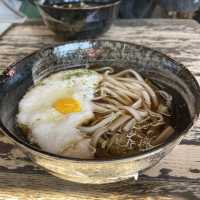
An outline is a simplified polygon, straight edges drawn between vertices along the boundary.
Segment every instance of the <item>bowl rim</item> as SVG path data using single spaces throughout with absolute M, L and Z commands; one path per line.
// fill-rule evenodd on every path
M 95 159 L 87 159 L 73 158 L 59 155 L 47 152 L 41 149 L 35 147 L 29 143 L 25 142 L 14 135 L 4 126 L 1 120 L 0 121 L 0 130 L 9 138 L 15 143 L 19 146 L 34 154 L 40 154 L 42 158 L 43 157 L 46 157 L 52 159 L 69 161 L 73 162 L 86 163 L 97 163 L 95 164 L 105 163 L 134 160 L 138 160 L 160 152 L 166 148 L 174 143 L 179 142 L 180 142 L 183 136 L 188 133 L 188 132 L 192 127 L 197 120 L 199 116 L 200 111 L 198 111 L 198 112 L 195 116 L 191 124 L 189 124 L 183 132 L 173 138 L 169 138 L 167 141 L 162 144 L 151 149 L 148 149 L 144 151 L 139 152 L 132 156 L 123 157 L 123 158 L 100 159 L 99 160 Z M 77 40 L 64 42 L 57 44 L 49 45 L 45 47 L 35 51 L 19 60 L 18 60 L 12 64 L 8 65 L 8 68 L 11 69 L 21 62 L 43 51 L 45 51 L 52 48 L 59 47 L 70 44 L 74 43 L 91 42 L 99 42 L 97 41 L 104 42 L 117 42 L 129 45 L 133 45 L 135 46 L 144 48 L 150 51 L 154 52 L 163 57 L 164 57 L 176 65 L 180 66 L 183 70 L 191 75 L 192 79 L 190 80 L 194 82 L 194 83 L 197 88 L 200 97 L 200 87 L 197 80 L 196 79 L 188 69 L 182 64 L 176 61 L 169 56 L 159 51 L 149 47 L 135 43 L 121 40 L 101 39 L 86 39 L 84 40 Z M 7 79 L 6 75 L 0 82 L 0 85 L 6 83 Z M 2 74 L 4 74 L 8 71 L 4 70 Z
M 70 11 L 68 10 L 75 11 L 90 10 L 102 9 L 105 8 L 117 6 L 119 3 L 120 5 L 121 0 L 112 0 L 114 1 L 110 3 L 106 3 L 103 5 L 95 6 L 83 8 L 75 8 L 77 7 L 73 8 L 59 7 L 55 7 L 48 5 L 42 5 L 41 3 L 37 2 L 35 2 L 37 6 L 39 6 L 43 8 L 62 10 L 64 11 L 66 10 Z

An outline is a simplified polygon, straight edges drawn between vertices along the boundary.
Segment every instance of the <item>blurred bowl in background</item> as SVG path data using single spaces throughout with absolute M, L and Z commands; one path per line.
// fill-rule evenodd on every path
M 37 0 L 39 1 L 33 0 L 29 0 L 37 6 L 45 24 L 55 33 L 62 38 L 67 39 L 78 39 L 95 38 L 100 35 L 107 31 L 116 17 L 118 13 L 120 1 L 118 0 Z

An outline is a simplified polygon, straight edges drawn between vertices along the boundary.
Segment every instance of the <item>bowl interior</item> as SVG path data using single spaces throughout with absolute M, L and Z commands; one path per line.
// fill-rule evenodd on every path
M 14 76 L 7 76 L 5 81 L 1 83 L 0 98 L 0 121 L 2 129 L 11 137 L 30 148 L 43 152 L 30 145 L 16 124 L 16 115 L 18 108 L 18 104 L 20 100 L 29 88 L 45 77 L 53 73 L 63 70 L 84 67 L 89 64 L 94 67 L 100 67 L 111 66 L 117 71 L 128 68 L 133 68 L 173 96 L 173 117 L 172 124 L 176 131 L 174 135 L 166 142 L 166 144 L 178 138 L 183 134 L 188 131 L 199 114 L 200 108 L 200 98 L 199 87 L 196 81 L 189 71 L 181 65 L 164 55 L 151 49 L 138 45 L 114 41 L 85 41 L 63 44 L 45 49 L 35 53 L 18 62 L 12 66 L 15 73 Z

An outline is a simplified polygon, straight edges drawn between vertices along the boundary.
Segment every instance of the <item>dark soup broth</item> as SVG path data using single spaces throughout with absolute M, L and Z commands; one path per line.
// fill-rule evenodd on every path
M 178 92 L 164 85 L 161 85 L 150 78 L 144 76 L 133 69 L 129 68 L 121 70 L 115 70 L 118 68 L 106 67 L 95 67 L 87 65 L 85 68 L 72 69 L 56 73 L 42 80 L 42 84 L 37 85 L 29 90 L 20 103 L 17 119 L 18 124 L 22 131 L 26 133 L 28 139 L 32 144 L 36 144 L 46 151 L 68 157 L 87 159 L 101 159 L 120 158 L 134 155 L 140 152 L 146 151 L 165 143 L 168 139 L 176 136 L 177 132 L 182 132 L 185 128 L 182 124 L 189 124 L 188 111 L 185 102 Z M 49 101 L 44 98 L 44 104 L 47 110 L 42 107 L 42 111 L 38 108 L 37 112 L 42 112 L 43 119 L 41 115 L 35 116 L 35 114 L 24 109 L 26 102 L 30 102 L 29 97 L 35 97 L 35 93 L 38 89 L 47 92 L 46 87 L 56 86 L 49 94 Z M 63 146 L 63 141 L 59 139 L 59 146 L 53 144 L 49 145 L 50 140 L 46 141 L 42 132 L 45 129 L 40 129 L 41 125 L 47 127 L 53 124 L 63 136 L 63 140 L 70 140 Z M 83 114 L 82 109 L 88 109 L 86 114 L 92 112 L 88 119 L 76 124 L 76 120 L 74 120 L 75 124 L 73 130 L 75 135 L 68 135 L 69 131 L 65 131 L 65 129 L 60 129 L 60 122 L 66 120 L 63 126 L 68 125 L 68 117 L 75 117 Z M 81 91 L 75 100 L 71 93 L 67 94 L 67 99 L 65 92 L 61 93 L 57 96 L 57 88 L 62 88 L 64 83 L 65 88 L 71 83 L 74 92 Z M 49 136 L 53 138 L 54 134 L 50 131 L 56 129 L 49 129 Z M 31 124 L 23 117 L 28 115 L 28 119 L 32 119 Z M 33 108 L 39 102 L 31 102 Z M 53 142 L 59 134 L 57 132 L 52 140 Z M 87 94 L 90 87 L 92 96 Z M 84 84 L 77 84 L 82 80 Z M 72 142 L 70 138 L 76 136 Z M 53 83 L 52 80 L 60 80 Z M 54 115 L 48 115 L 51 111 Z M 179 115 L 180 111 L 183 115 Z M 71 128 L 70 124 L 67 128 Z

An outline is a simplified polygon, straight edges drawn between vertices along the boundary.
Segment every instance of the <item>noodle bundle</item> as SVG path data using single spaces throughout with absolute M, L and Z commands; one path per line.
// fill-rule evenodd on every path
M 93 107 L 95 115 L 93 119 L 87 124 L 80 126 L 79 129 L 85 135 L 92 138 L 91 145 L 98 150 L 96 150 L 96 157 L 119 157 L 131 155 L 138 152 L 153 148 L 155 146 L 162 144 L 175 130 L 169 125 L 170 119 L 170 106 L 172 98 L 169 94 L 164 91 L 160 90 L 151 84 L 151 85 L 137 72 L 131 69 L 125 70 L 118 73 L 113 73 L 113 68 L 106 67 L 96 70 L 96 71 L 103 74 L 103 79 L 96 89 L 96 93 L 93 102 Z

